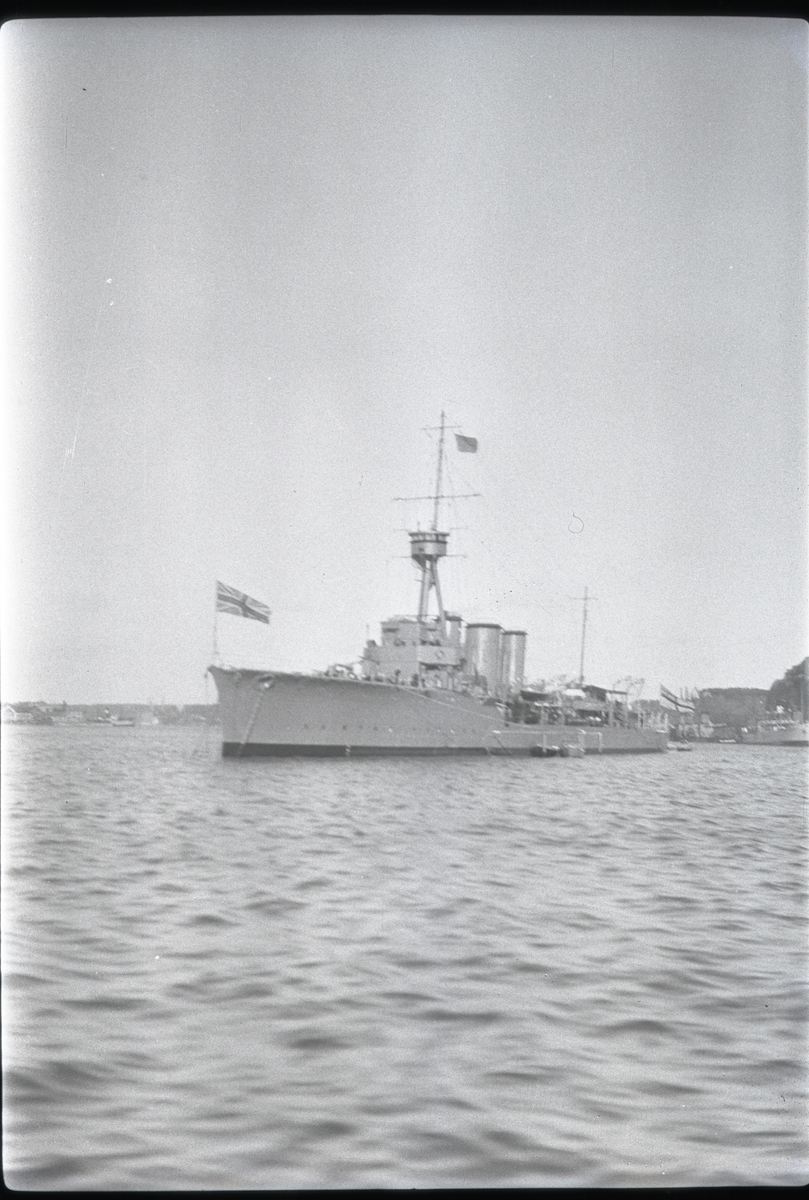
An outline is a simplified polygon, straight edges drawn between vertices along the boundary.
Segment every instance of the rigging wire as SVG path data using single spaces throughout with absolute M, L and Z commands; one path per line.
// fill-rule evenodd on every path
M 548 579 L 541 580 L 535 577 L 518 574 L 504 560 L 487 539 L 476 532 L 473 538 L 485 552 L 496 571 L 513 582 L 525 596 L 526 602 L 523 606 L 539 610 L 552 621 L 559 620 L 558 604 L 555 608 L 550 607 L 551 601 L 540 599 L 534 589 L 547 587 Z M 445 500 L 449 521 L 439 523 L 457 531 L 464 527 L 460 527 L 456 494 L 465 489 L 472 492 L 476 485 L 470 481 L 454 466 L 454 455 L 445 454 L 443 470 L 447 494 Z M 451 597 L 449 611 L 464 610 L 470 591 L 466 565 L 466 553 L 448 555 L 452 562 L 447 564 L 450 576 L 448 593 Z M 558 590 L 561 591 L 561 582 L 570 572 L 547 546 L 543 549 L 545 559 L 560 581 Z M 424 429 L 433 448 L 437 445 L 435 430 Z M 502 595 L 505 602 L 509 601 L 509 590 L 504 588 Z
M 79 402 L 72 444 L 70 447 L 66 447 L 60 473 L 59 495 L 61 499 L 65 468 L 69 462 L 73 464 L 79 432 L 86 405 L 88 380 L 98 340 L 101 314 L 105 305 L 106 289 L 111 281 L 110 273 L 118 239 L 124 203 L 122 198 L 119 209 L 106 269 L 94 327 L 79 396 Z
M 532 586 L 542 586 L 542 581 L 534 579 L 518 576 L 504 562 L 500 556 L 480 534 L 476 534 L 475 537 L 480 546 L 484 549 L 496 568 L 508 577 L 530 596 L 530 606 L 538 608 L 547 616 L 555 619 L 558 614 L 554 612 L 544 603 L 536 597 L 532 591 Z M 447 476 L 453 491 L 461 487 L 472 487 L 462 476 L 460 482 L 456 486 L 452 472 L 452 468 L 447 468 Z M 456 512 L 455 502 L 451 501 Z
M 58 495 L 61 499 L 65 478 L 65 470 L 68 464 L 73 465 L 79 436 L 87 405 L 89 380 L 98 345 L 102 310 L 114 304 L 114 300 L 106 302 L 108 288 L 112 283 L 112 271 L 125 207 L 131 196 L 131 189 L 126 183 L 127 170 L 123 170 L 121 187 L 122 197 L 119 203 L 116 221 L 106 265 L 103 275 L 98 307 L 79 394 L 79 399 L 72 443 L 65 448 L 60 474 Z M 148 176 L 151 160 L 151 151 L 148 152 L 146 164 L 146 175 Z M 134 153 L 129 164 L 129 175 L 135 161 Z

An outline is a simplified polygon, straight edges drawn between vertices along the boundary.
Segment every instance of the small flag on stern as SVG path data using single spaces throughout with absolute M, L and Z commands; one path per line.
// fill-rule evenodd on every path
M 270 610 L 268 606 L 232 588 L 217 581 L 217 597 L 216 606 L 217 610 L 253 619 L 269 624 L 270 618 Z
M 456 443 L 458 451 L 473 453 L 477 452 L 477 439 L 456 434 Z

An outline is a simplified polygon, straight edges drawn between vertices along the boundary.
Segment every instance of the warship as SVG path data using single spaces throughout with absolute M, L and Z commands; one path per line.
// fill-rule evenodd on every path
M 746 744 L 798 746 L 809 746 L 809 725 L 803 715 L 799 717 L 789 714 L 780 714 L 772 718 L 759 721 L 755 729 L 741 728 L 737 741 Z
M 661 752 L 667 748 L 667 730 L 650 726 L 648 716 L 631 710 L 628 693 L 583 684 L 583 674 L 576 684 L 551 689 L 525 686 L 526 631 L 503 628 L 498 622 L 463 622 L 461 616 L 444 608 L 438 565 L 448 552 L 449 532 L 439 527 L 441 493 L 447 426 L 442 412 L 439 433 L 435 489 L 430 527 L 409 532 L 410 557 L 419 569 L 419 595 L 416 615 L 396 616 L 382 622 L 380 641 L 368 640 L 358 665 L 337 665 L 316 673 L 293 673 L 213 664 L 209 670 L 217 686 L 223 729 L 222 756 L 239 758 L 293 756 L 334 757 L 384 756 L 509 755 L 578 757 L 587 754 Z M 455 434 L 458 450 L 477 451 L 476 440 Z M 268 610 L 259 604 L 259 612 L 241 611 L 264 620 Z

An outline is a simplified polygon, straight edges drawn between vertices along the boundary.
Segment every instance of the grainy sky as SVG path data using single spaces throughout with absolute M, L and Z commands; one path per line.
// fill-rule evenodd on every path
M 590 591 L 585 677 L 607 686 L 627 675 L 646 678 L 646 696 L 666 686 L 766 686 L 807 653 L 807 26 L 791 19 L 430 17 L 71 19 L 13 22 L 0 31 L 7 257 L 4 435 L 4 698 L 78 702 L 204 701 L 217 578 L 271 605 L 271 627 L 220 614 L 219 649 L 230 662 L 304 670 L 355 660 L 383 617 L 415 611 L 418 593 L 405 530 L 428 513 L 392 498 L 430 492 L 439 415 L 479 441 L 478 455 L 448 455 L 448 490 L 482 495 L 444 506 L 454 557 L 444 564 L 445 603 L 465 617 L 527 630 L 530 678 L 578 673 L 584 586 Z

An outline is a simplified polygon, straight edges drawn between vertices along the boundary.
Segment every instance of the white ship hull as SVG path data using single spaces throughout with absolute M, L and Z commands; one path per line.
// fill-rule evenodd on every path
M 740 742 L 747 744 L 799 746 L 809 745 L 809 723 L 795 721 L 778 724 L 771 722 L 761 723 L 755 731 L 743 731 L 740 735 Z
M 446 755 L 525 754 L 579 747 L 587 753 L 630 753 L 665 751 L 667 735 L 656 730 L 621 726 L 592 727 L 510 723 L 495 704 L 462 692 L 325 676 L 267 672 L 211 666 L 217 687 L 223 724 L 223 755 L 227 757 Z

